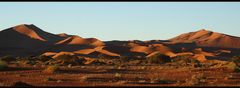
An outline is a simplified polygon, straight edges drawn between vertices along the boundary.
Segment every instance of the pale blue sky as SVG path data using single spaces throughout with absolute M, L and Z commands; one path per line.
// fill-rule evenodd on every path
M 204 28 L 210 30 L 236 36 L 240 36 L 240 2 L 0 2 L 0 30 L 5 29 L 16 25 L 23 24 L 34 24 L 44 30 L 56 34 L 61 33 L 65 33 L 78 35 L 86 38 L 90 37 L 94 37 L 104 41 L 109 40 L 145 40 L 160 39 L 162 40 L 171 38 L 176 36 L 182 33 L 194 31 Z

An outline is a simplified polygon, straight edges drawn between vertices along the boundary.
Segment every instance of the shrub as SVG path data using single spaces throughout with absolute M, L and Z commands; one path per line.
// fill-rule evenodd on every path
M 202 52 L 202 49 L 200 48 L 196 48 L 198 49 L 194 49 L 193 52 L 196 54 L 198 54 Z
M 114 65 L 119 66 L 123 64 L 123 62 L 122 64 L 120 59 L 112 59 Z
M 57 62 L 56 63 L 63 65 L 69 65 L 67 64 L 77 65 L 81 64 L 83 61 L 84 60 L 80 58 L 80 59 L 76 56 L 72 55 L 68 55 L 65 54 L 61 55 L 55 58 L 55 59 Z
M 236 67 L 238 68 L 235 68 L 235 72 L 240 72 L 240 67 Z
M 147 65 L 148 63 L 148 61 L 146 60 L 141 60 L 141 63 L 139 64 L 143 65 Z
M 35 60 L 31 60 L 26 63 L 26 64 L 35 65 L 37 62 Z
M 19 63 L 25 65 L 35 65 L 37 62 L 33 60 L 28 60 L 22 59 L 24 60 L 20 60 Z
M 124 63 L 129 61 L 128 57 L 124 56 L 120 56 L 121 63 Z
M 81 81 L 86 81 L 91 77 L 89 76 L 83 76 L 79 79 L 81 79 Z
M 121 63 L 120 59 L 111 59 L 111 60 L 104 58 L 106 59 L 103 58 L 99 58 L 101 59 L 96 59 L 96 64 L 102 65 L 105 64 L 110 65 L 114 65 L 118 66 L 122 64 Z
M 44 68 L 43 73 L 52 73 L 50 74 L 58 72 L 60 70 L 59 65 L 54 65 L 52 66 L 48 66 L 45 70 Z
M 27 75 L 20 74 L 16 74 L 17 77 L 23 77 Z
M 98 54 L 98 58 L 101 59 L 107 59 L 108 57 L 106 55 L 102 54 Z
M 27 61 L 37 60 L 32 56 L 28 56 L 20 58 L 22 60 L 29 60 Z
M 185 56 L 178 56 L 172 59 L 173 64 L 174 63 L 177 63 L 179 65 L 192 65 L 194 67 L 200 67 L 201 65 L 201 63 L 197 60 L 189 57 L 192 57 L 188 55 L 183 55 Z
M 48 56 L 41 55 L 36 57 L 35 58 L 40 61 L 45 62 L 49 60 L 54 59 Z
M 3 70 L 7 68 L 8 66 L 6 61 L 4 61 L 0 60 L 0 70 Z
M 132 60 L 128 62 L 128 65 L 137 65 L 141 63 L 141 60 Z
M 45 62 L 44 61 L 44 65 L 50 65 L 57 64 L 55 59 L 51 59 Z
M 16 82 L 12 85 L 10 86 L 13 87 L 35 87 L 31 85 L 24 82 L 18 81 Z
M 226 68 L 236 72 L 240 72 L 240 68 L 238 67 L 236 63 L 232 62 L 228 62 L 227 64 L 223 65 L 223 67 L 227 67 Z
M 206 75 L 203 73 L 199 73 L 201 74 L 196 74 L 195 76 L 195 74 L 191 76 L 191 78 L 190 79 L 186 79 L 186 84 L 191 85 L 197 85 L 202 82 L 205 82 L 206 80 Z
M 35 65 L 37 63 L 37 59 L 35 57 L 31 56 L 28 56 L 24 57 L 16 57 L 17 64 L 18 63 L 25 65 Z
M 152 78 L 151 80 L 150 78 L 150 83 L 154 83 L 163 84 L 168 84 L 172 82 L 173 81 L 167 80 L 166 80 L 158 78 Z
M 14 56 L 6 55 L 8 56 L 4 56 L 0 58 L 0 60 L 7 61 L 8 62 L 12 61 L 16 61 L 16 58 L 12 57 Z
M 237 66 L 240 66 L 240 56 L 234 56 L 229 60 L 231 61 L 235 63 L 236 63 Z
M 98 65 L 102 65 L 106 64 L 107 59 L 102 59 L 98 58 L 100 59 L 96 59 L 96 64 Z
M 170 57 L 159 53 L 156 54 L 147 58 L 148 62 L 151 63 L 162 63 L 171 62 L 171 61 Z
M 107 63 L 105 64 L 111 65 L 115 64 L 113 62 L 113 60 L 109 60 L 105 62 Z
M 210 62 L 212 64 L 210 66 L 213 68 L 226 68 L 233 71 L 237 71 L 239 67 L 238 68 L 237 64 L 232 61 L 221 61 L 218 60 Z
M 47 78 L 45 78 L 44 81 L 58 81 L 56 79 L 49 77 Z
M 123 77 L 121 76 L 123 75 L 119 73 L 115 73 L 114 77 L 119 78 Z

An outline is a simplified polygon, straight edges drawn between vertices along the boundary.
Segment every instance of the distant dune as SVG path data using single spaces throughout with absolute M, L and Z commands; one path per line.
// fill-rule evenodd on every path
M 0 31 L 0 42 L 1 40 L 0 48 L 0 56 L 9 55 L 18 56 L 41 55 L 56 57 L 64 54 L 81 56 L 90 58 L 91 57 L 98 57 L 100 54 L 111 57 L 115 57 L 128 56 L 134 58 L 140 57 L 144 58 L 157 54 L 155 53 L 160 53 L 168 56 L 173 57 L 185 55 L 189 55 L 198 60 L 203 62 L 207 60 L 206 56 L 207 57 L 215 57 L 223 55 L 224 57 L 236 55 L 240 54 L 239 52 L 240 44 L 240 37 L 232 36 L 225 34 L 214 32 L 204 29 L 193 32 L 185 33 L 173 38 L 166 40 L 158 40 L 142 41 L 138 40 L 120 41 L 102 41 L 96 38 L 83 38 L 79 36 L 75 35 L 65 34 L 67 33 L 54 34 L 46 32 L 32 24 L 28 25 L 26 24 L 22 24 Z M 199 50 L 200 54 L 195 52 Z
M 169 40 L 173 41 L 182 42 L 192 41 L 197 43 L 197 45 L 202 46 L 214 47 L 231 48 L 240 48 L 240 37 L 232 36 L 225 34 L 214 32 L 203 29 L 195 32 L 193 32 L 185 33 L 171 39 Z

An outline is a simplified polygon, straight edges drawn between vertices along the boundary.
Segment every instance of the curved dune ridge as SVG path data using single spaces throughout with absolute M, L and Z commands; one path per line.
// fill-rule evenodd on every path
M 18 32 L 25 35 L 29 36 L 29 37 L 43 41 L 47 41 L 46 40 L 40 37 L 36 32 L 31 29 L 30 29 L 24 24 L 16 26 L 13 28 L 13 29 Z
M 74 45 L 89 44 L 89 45 L 98 46 L 104 45 L 105 44 L 101 41 L 95 38 L 83 38 L 76 35 L 71 35 L 73 36 L 68 37 L 63 40 L 56 43 L 57 44 L 61 44 Z
M 0 44 L 0 48 L 6 49 L 9 51 L 1 53 L 0 55 L 10 54 L 14 56 L 17 55 L 21 54 L 24 55 L 31 53 L 32 54 L 41 54 L 46 51 L 49 51 L 49 50 L 46 49 L 51 49 L 50 51 L 58 51 L 59 53 L 59 50 L 64 51 L 72 51 L 68 49 L 71 49 L 75 47 L 76 49 L 78 48 L 85 47 L 81 45 L 88 45 L 98 46 L 103 45 L 105 44 L 101 41 L 95 38 L 89 38 L 85 39 L 78 36 L 65 34 L 66 33 L 57 34 L 59 35 L 50 33 L 44 31 L 32 24 L 22 24 L 0 31 L 0 40 L 3 42 Z M 58 46 L 58 44 L 67 44 L 63 46 L 61 45 Z M 22 54 L 22 53 L 26 53 L 27 54 Z
M 1 40 L 0 48 L 4 49 L 5 50 L 2 54 L 2 55 L 7 54 L 15 56 L 15 55 L 19 55 L 21 53 L 21 55 L 25 55 L 30 53 L 32 54 L 36 54 L 41 53 L 41 51 L 45 49 L 47 46 L 51 45 L 52 41 L 50 43 L 46 38 L 42 37 L 42 33 L 44 35 L 51 35 L 49 34 L 44 34 L 44 33 L 40 31 L 40 32 L 33 29 L 32 28 L 33 25 L 29 25 L 21 24 L 23 25 L 19 25 L 12 27 L 8 28 L 4 30 L 0 31 L 0 42 Z
M 121 56 L 119 54 L 109 51 L 105 49 L 104 50 L 105 46 L 99 46 L 94 49 L 95 50 L 101 53 L 111 56 Z
M 170 52 L 172 51 L 169 47 L 165 46 L 162 44 L 153 44 L 149 47 L 153 47 L 154 49 L 155 50 L 161 52 L 161 53 Z
M 74 51 L 74 53 L 82 54 L 86 54 L 84 55 L 89 54 L 95 51 L 94 49 L 84 49 L 80 50 Z
M 71 36 L 65 33 L 61 33 L 56 35 L 59 35 L 57 36 L 65 37 L 69 37 Z
M 84 38 L 77 36 L 71 36 L 71 41 L 67 44 L 87 44 L 87 42 Z
M 203 62 L 207 61 L 206 57 L 204 56 L 206 55 L 200 54 L 196 54 L 191 58 L 198 60 L 198 61 Z
M 86 49 L 74 51 L 74 53 L 81 54 L 86 54 L 86 55 L 91 53 L 96 52 L 104 54 L 110 56 L 119 56 L 121 55 L 108 51 L 103 49 L 104 46 L 101 46 L 97 47 L 93 49 Z
M 175 57 L 176 55 L 169 47 L 165 46 L 162 44 L 153 44 L 152 46 L 154 47 L 155 51 L 159 51 L 161 53 L 171 57 Z
M 195 33 L 193 33 L 195 34 L 188 38 L 190 40 L 195 40 L 195 39 L 207 37 L 207 36 L 204 35 L 208 35 L 210 32 L 211 34 L 211 32 L 204 29 L 200 30 Z
M 162 44 L 150 44 L 147 46 L 140 45 L 135 43 L 129 43 L 128 46 L 130 47 L 130 51 L 133 52 L 139 52 L 147 54 L 150 54 L 157 51 L 158 52 L 162 54 L 168 55 L 168 56 L 172 57 L 176 56 L 176 54 L 172 52 L 172 51 L 169 47 L 165 46 Z
M 210 31 L 204 29 L 194 32 L 185 33 L 178 36 L 174 38 L 167 40 L 158 40 L 142 41 L 138 40 L 126 41 L 106 41 L 104 42 L 96 38 L 83 38 L 79 36 L 66 34 L 67 33 L 55 34 L 49 33 L 44 31 L 32 24 L 28 25 L 23 23 L 22 25 L 18 25 L 14 27 L 9 28 L 5 30 L 0 31 L 0 42 L 0 48 L 6 51 L 0 51 L 0 55 L 5 55 L 9 54 L 18 55 L 23 55 L 32 54 L 36 55 L 40 54 L 48 56 L 53 56 L 58 57 L 56 56 L 64 54 L 75 55 L 81 55 L 87 57 L 95 57 L 99 55 L 99 54 L 103 54 L 109 56 L 113 56 L 113 58 L 121 56 L 138 56 L 145 57 L 148 55 L 152 55 L 157 52 L 171 57 L 179 56 L 184 55 L 190 55 L 203 61 L 207 58 L 204 57 L 215 57 L 221 55 L 230 56 L 227 54 L 239 54 L 235 48 L 240 49 L 240 38 L 238 37 L 228 35 Z M 218 48 L 211 50 L 211 48 L 202 47 L 200 46 L 218 47 Z M 207 51 L 201 51 L 203 50 L 194 48 L 200 47 Z M 228 51 L 216 51 L 222 49 Z M 195 49 L 198 53 L 191 51 Z M 182 48 L 186 48 L 185 51 L 181 50 Z M 235 49 L 229 49 L 233 47 Z M 228 48 L 221 48 L 226 47 Z
M 87 41 L 85 39 L 75 35 L 68 37 L 65 39 L 56 43 L 57 44 L 87 44 Z
M 149 54 L 148 57 L 150 54 L 150 56 L 157 53 L 163 54 L 168 56 L 173 57 L 177 56 L 169 47 L 165 46 L 162 44 L 152 44 L 148 46 L 150 47 L 149 48 L 153 49 L 152 50 Z
M 56 52 L 46 52 L 41 55 L 48 56 L 53 56 L 57 54 Z
M 42 41 L 44 41 L 50 43 L 55 43 L 65 38 L 48 32 L 46 32 L 36 26 L 32 24 L 20 24 L 22 25 L 18 25 L 14 27 L 12 27 L 12 29 L 19 33 L 20 33 L 29 37 L 35 39 Z
M 215 32 L 210 31 L 204 29 L 194 32 L 185 33 L 171 39 L 168 40 L 175 42 L 173 41 L 183 42 L 190 41 L 194 41 L 200 46 L 218 47 L 227 48 L 240 48 L 240 37 L 232 36 L 228 35 Z
M 52 58 L 57 58 L 58 56 L 65 55 L 76 55 L 72 52 L 58 52 L 60 53 L 56 53 Z
M 142 52 L 148 54 L 154 51 L 153 50 L 153 49 L 149 47 L 143 46 L 133 46 L 130 50 L 133 52 Z
M 100 46 L 105 45 L 103 42 L 95 38 L 87 38 L 85 39 L 89 42 L 88 43 L 94 46 Z
M 140 52 L 148 54 L 154 51 L 153 50 L 151 47 L 144 46 L 134 43 L 128 43 L 128 45 L 131 49 L 129 50 L 132 52 Z

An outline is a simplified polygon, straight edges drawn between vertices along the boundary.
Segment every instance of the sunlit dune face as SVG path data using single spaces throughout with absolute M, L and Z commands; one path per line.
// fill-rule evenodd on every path
M 240 39 L 239 37 L 231 36 L 229 35 L 216 32 L 214 32 L 207 30 L 198 30 L 200 31 L 185 33 L 171 39 L 169 39 L 173 42 L 183 42 L 181 43 L 188 42 L 194 42 L 199 46 L 217 47 L 222 48 L 239 48 L 240 44 Z
M 45 40 L 39 36 L 36 32 L 30 29 L 24 25 L 20 25 L 15 27 L 14 26 L 14 30 L 20 33 L 28 36 L 32 38 L 37 39 L 43 41 L 47 41 Z

